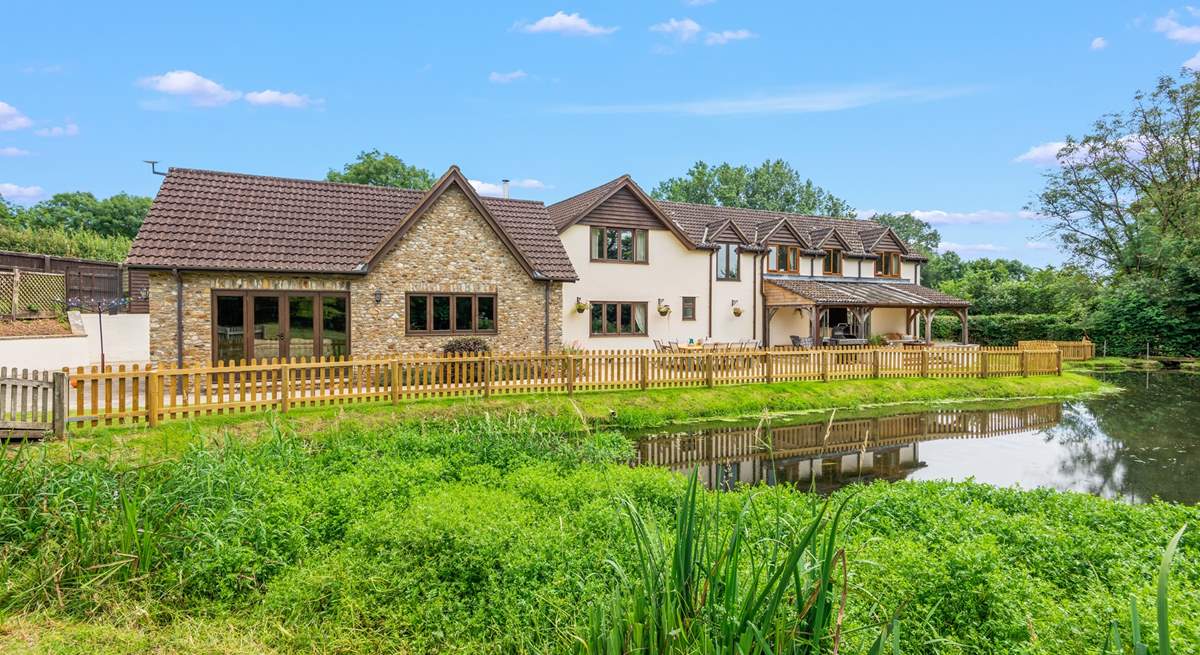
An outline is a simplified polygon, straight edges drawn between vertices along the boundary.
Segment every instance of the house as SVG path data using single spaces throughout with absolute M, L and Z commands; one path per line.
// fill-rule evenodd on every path
M 148 272 L 151 359 L 182 364 L 280 357 L 363 357 L 436 350 L 452 337 L 479 336 L 502 352 L 555 350 L 561 346 L 562 285 L 577 278 L 542 202 L 480 197 L 457 167 L 451 167 L 428 192 L 176 168 L 167 174 L 127 259 L 127 266 Z
M 428 192 L 174 168 L 170 169 L 125 263 L 148 276 L 151 356 L 156 361 L 195 363 L 278 357 L 369 356 L 436 351 L 452 337 L 481 336 L 498 352 L 553 351 L 565 346 L 593 349 L 649 348 L 657 341 L 755 342 L 781 346 L 800 340 L 864 339 L 877 333 L 917 337 L 937 309 L 948 309 L 965 318 L 968 303 L 917 284 L 924 259 L 884 225 L 868 221 L 655 201 L 627 175 L 554 204 L 479 196 L 457 167 L 451 167 Z
M 627 175 L 548 207 L 579 279 L 563 284 L 563 343 L 589 349 L 647 348 L 655 341 L 752 341 L 772 345 L 789 345 L 796 338 L 817 343 L 839 336 L 862 340 L 874 335 L 916 336 L 921 325 L 928 326 L 934 311 L 949 310 L 965 318 L 969 303 L 918 284 L 923 257 L 904 243 L 891 229 L 876 222 L 653 200 Z

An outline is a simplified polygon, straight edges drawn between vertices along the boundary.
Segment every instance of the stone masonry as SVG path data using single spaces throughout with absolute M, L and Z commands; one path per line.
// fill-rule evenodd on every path
M 449 189 L 374 266 L 366 276 L 305 275 L 297 276 L 230 272 L 226 273 L 184 272 L 183 333 L 185 363 L 202 364 L 212 361 L 212 290 L 272 289 L 277 290 L 350 291 L 351 353 L 357 357 L 436 351 L 453 336 L 405 336 L 405 292 L 450 292 L 495 293 L 497 297 L 497 334 L 481 336 L 498 352 L 541 352 L 543 345 L 546 282 L 532 280 L 501 240 L 458 188 Z M 157 271 L 150 273 L 150 339 L 152 360 L 173 363 L 176 355 L 176 282 L 171 272 Z M 562 284 L 550 281 L 550 350 L 561 348 Z M 383 294 L 378 305 L 373 296 L 378 288 Z

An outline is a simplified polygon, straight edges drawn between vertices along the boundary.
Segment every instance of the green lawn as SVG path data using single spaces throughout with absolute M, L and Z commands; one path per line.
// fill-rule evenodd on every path
M 288 417 L 262 416 L 166 424 L 159 430 L 99 431 L 74 437 L 69 457 L 63 442 L 28 448 L 0 463 L 0 653 L 572 653 L 591 607 L 604 602 L 638 560 L 625 500 L 655 527 L 670 529 L 686 481 L 674 473 L 622 465 L 632 446 L 616 429 L 724 411 L 747 414 L 868 405 L 887 400 L 930 402 L 943 393 L 959 400 L 1099 390 L 1087 376 L 1019 380 L 872 381 L 544 398 L 534 397 L 303 412 Z M 843 653 L 862 653 L 882 622 L 898 611 L 904 653 L 1097 653 L 1111 619 L 1127 619 L 1130 593 L 1151 617 L 1158 554 L 1178 525 L 1200 521 L 1200 509 L 1162 503 L 1132 506 L 1079 494 L 1006 490 L 968 483 L 884 483 L 835 495 L 850 504 L 839 537 L 848 557 Z M 776 556 L 777 536 L 803 524 L 822 499 L 787 488 L 764 488 L 701 496 L 702 515 L 727 535 L 736 509 L 746 505 L 745 546 L 769 561 Z M 1185 536 L 1170 591 L 1177 653 L 1196 654 L 1200 631 L 1200 538 Z

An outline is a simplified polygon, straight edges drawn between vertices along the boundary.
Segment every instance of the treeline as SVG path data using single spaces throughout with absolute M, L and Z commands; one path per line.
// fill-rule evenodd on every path
M 120 262 L 127 256 L 132 240 L 143 222 L 151 204 L 151 198 L 121 193 L 104 199 L 99 199 L 87 192 L 58 193 L 49 199 L 28 207 L 20 207 L 0 198 L 0 250 L 7 250 Z

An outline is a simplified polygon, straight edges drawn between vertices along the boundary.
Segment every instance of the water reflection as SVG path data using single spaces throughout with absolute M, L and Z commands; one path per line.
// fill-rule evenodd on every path
M 652 436 L 639 441 L 637 461 L 687 472 L 695 465 L 709 488 L 726 489 L 738 484 L 792 484 L 827 492 L 849 483 L 879 479 L 967 479 L 1004 486 L 1043 487 L 1080 491 L 1142 503 L 1155 496 L 1171 501 L 1192 503 L 1200 500 L 1200 443 L 1195 426 L 1200 416 L 1200 376 L 1167 373 L 1106 375 L 1107 380 L 1126 389 L 1124 393 L 1084 401 L 989 409 L 955 409 L 864 418 L 837 419 L 824 423 L 728 426 Z

